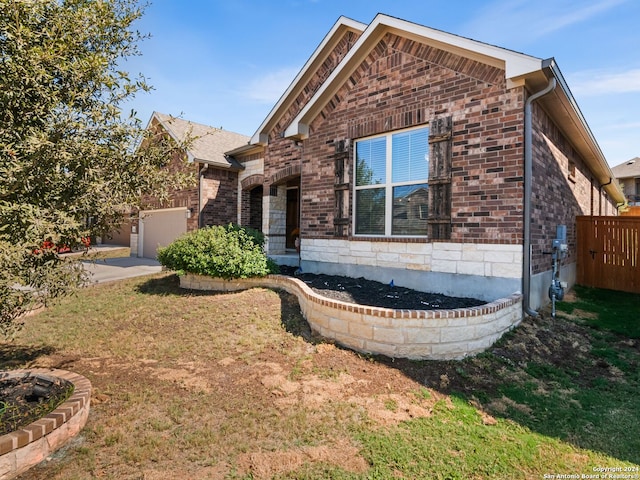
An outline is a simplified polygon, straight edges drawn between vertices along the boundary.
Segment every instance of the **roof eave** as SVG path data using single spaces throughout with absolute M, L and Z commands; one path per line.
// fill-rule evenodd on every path
M 318 61 L 323 61 L 324 54 L 333 48 L 333 43 L 340 39 L 345 32 L 350 30 L 362 33 L 367 26 L 361 23 L 343 16 L 341 16 L 337 21 L 288 87 L 260 126 L 251 138 L 250 143 L 264 145 L 268 144 L 268 136 L 270 131 L 275 125 L 275 123 L 281 115 L 289 106 L 297 94 L 296 92 L 303 87 L 303 79 L 307 76 L 313 74 L 315 70 L 313 67 Z
M 625 197 L 617 182 L 612 181 L 615 177 L 601 149 L 568 86 L 555 60 L 552 58 L 542 61 L 542 70 L 546 78 L 555 78 L 559 87 L 554 90 L 553 95 L 542 97 L 539 101 L 545 109 L 552 117 L 557 125 L 571 142 L 573 146 L 580 154 L 591 171 L 598 183 L 616 203 L 624 203 Z M 527 84 L 532 85 L 535 81 Z
M 194 157 L 194 162 L 208 165 L 212 167 L 226 170 L 239 171 L 246 169 L 243 165 L 234 158 L 227 155 L 225 155 L 225 162 L 220 162 L 220 161 L 198 158 Z
M 225 151 L 225 155 L 234 157 L 241 155 L 249 155 L 264 152 L 264 146 L 261 144 L 255 144 L 247 143 L 247 144 L 233 149 L 226 152 Z

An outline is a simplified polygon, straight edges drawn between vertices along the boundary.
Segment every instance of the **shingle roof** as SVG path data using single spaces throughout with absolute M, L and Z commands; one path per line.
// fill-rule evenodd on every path
M 612 168 L 612 171 L 616 178 L 620 179 L 625 178 L 636 177 L 640 177 L 640 157 L 636 157 Z
M 157 112 L 153 112 L 152 119 L 156 118 L 171 136 L 180 141 L 184 141 L 189 135 L 193 141 L 187 152 L 191 160 L 209 164 L 216 167 L 225 168 L 243 168 L 240 164 L 230 157 L 225 155 L 225 153 L 247 144 L 251 137 L 217 128 L 208 126 Z

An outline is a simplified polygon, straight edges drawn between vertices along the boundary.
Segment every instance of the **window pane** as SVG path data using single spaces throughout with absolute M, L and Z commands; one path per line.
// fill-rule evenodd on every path
M 385 188 L 372 188 L 368 189 L 356 190 L 356 220 L 355 233 L 358 234 L 384 235 L 385 231 Z
M 356 142 L 356 185 L 360 186 L 382 184 L 386 182 L 386 137 L 360 141 Z
M 428 137 L 428 128 L 395 134 L 392 137 L 392 182 L 424 181 L 428 179 L 429 152 Z
M 428 205 L 428 184 L 417 184 L 419 185 L 402 186 L 393 188 L 392 227 L 392 235 L 427 235 L 428 231 L 427 227 Z

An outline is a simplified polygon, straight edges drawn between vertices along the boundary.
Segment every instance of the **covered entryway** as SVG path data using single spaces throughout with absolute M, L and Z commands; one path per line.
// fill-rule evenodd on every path
M 157 248 L 166 246 L 182 235 L 187 231 L 188 208 L 184 207 L 179 208 L 145 211 L 140 212 L 138 247 L 138 256 L 141 257 L 155 259 L 157 255 Z
M 299 225 L 300 209 L 299 180 L 298 180 L 296 185 L 287 188 L 286 207 L 286 240 L 285 245 L 287 250 L 292 250 L 296 248 L 296 240 L 300 235 Z
M 295 256 L 295 240 L 300 234 L 301 191 L 300 172 L 301 168 L 299 164 L 287 167 L 270 177 L 269 195 L 267 204 L 265 233 L 267 237 L 268 253 L 272 258 L 290 253 Z

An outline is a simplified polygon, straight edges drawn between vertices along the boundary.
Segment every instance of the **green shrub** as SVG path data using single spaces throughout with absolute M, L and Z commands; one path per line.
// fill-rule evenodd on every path
M 166 247 L 158 250 L 158 259 L 163 266 L 179 273 L 192 273 L 228 279 L 232 279 L 264 276 L 270 273 L 278 273 L 278 266 L 267 257 L 264 251 L 264 237 L 262 233 L 254 229 L 233 224 L 225 226 L 214 226 L 204 228 L 185 234 Z

